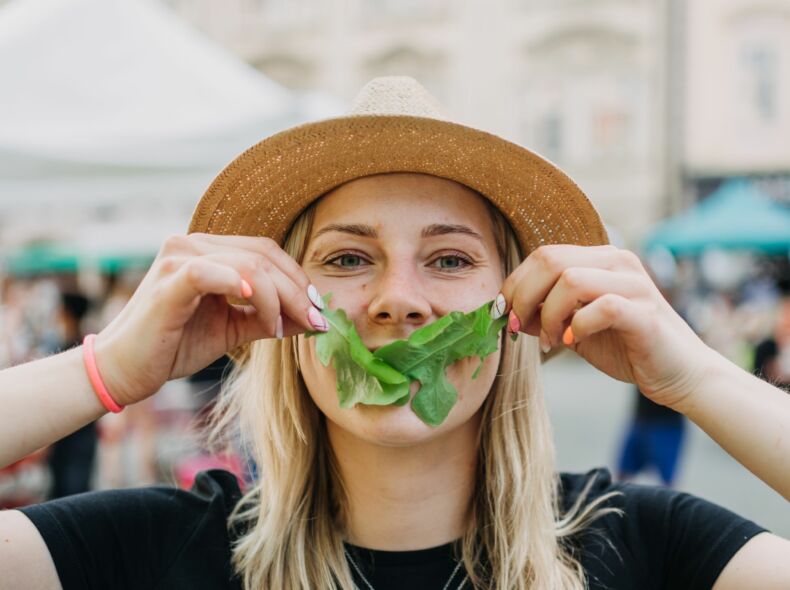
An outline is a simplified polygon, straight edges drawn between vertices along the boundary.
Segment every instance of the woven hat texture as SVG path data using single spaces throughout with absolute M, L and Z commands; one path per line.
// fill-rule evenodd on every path
M 241 154 L 218 175 L 195 208 L 189 231 L 271 237 L 281 245 L 289 227 L 302 210 L 325 193 L 352 179 L 383 173 L 402 172 L 424 173 L 456 181 L 484 195 L 502 212 L 512 225 L 526 254 L 542 244 L 566 243 L 592 245 L 608 243 L 606 231 L 596 210 L 578 186 L 555 165 L 527 149 L 489 133 L 450 121 L 437 101 L 412 77 L 380 77 L 369 82 L 356 98 L 348 115 L 301 125 L 270 136 Z

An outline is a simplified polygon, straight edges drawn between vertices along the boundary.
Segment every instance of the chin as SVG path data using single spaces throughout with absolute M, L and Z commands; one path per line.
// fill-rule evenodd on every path
M 446 430 L 450 418 L 438 427 L 433 427 L 426 424 L 416 415 L 408 404 L 403 406 L 376 406 L 359 404 L 351 410 L 345 411 L 352 415 L 343 417 L 342 423 L 337 425 L 369 443 L 385 446 L 398 447 L 407 447 L 422 443 L 438 436 Z

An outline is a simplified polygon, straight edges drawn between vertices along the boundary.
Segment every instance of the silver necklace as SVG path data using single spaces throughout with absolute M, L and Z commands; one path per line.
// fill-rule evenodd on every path
M 367 579 L 351 556 L 347 549 L 344 548 L 344 552 L 349 562 L 365 584 L 368 590 L 375 590 L 371 583 Z M 463 563 L 459 561 L 447 581 L 442 590 L 448 590 L 452 581 Z M 465 585 L 468 579 L 468 574 L 466 574 L 457 587 L 456 590 L 461 590 Z

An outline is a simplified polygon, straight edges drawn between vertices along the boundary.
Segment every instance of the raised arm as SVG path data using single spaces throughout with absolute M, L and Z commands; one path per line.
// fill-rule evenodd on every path
M 167 379 L 189 375 L 236 346 L 255 339 L 292 334 L 321 328 L 310 324 L 308 315 L 314 305 L 308 295 L 308 279 L 297 263 L 269 239 L 243 237 L 194 235 L 169 239 L 133 297 L 118 317 L 95 339 L 95 356 L 99 373 L 111 397 L 120 405 L 132 404 L 154 394 Z M 41 447 L 51 443 L 102 415 L 106 411 L 94 392 L 83 362 L 82 346 L 48 358 L 0 371 L 0 467 L 12 462 Z M 39 531 L 21 511 L 0 511 L 0 590 L 58 590 L 61 586 L 51 555 Z M 252 304 L 237 306 L 228 303 L 228 296 Z M 311 289 L 313 298 L 320 304 L 320 297 Z
M 738 367 L 719 354 L 705 368 L 705 372 L 692 392 L 674 407 L 698 425 L 734 458 L 790 502 L 790 394 L 760 379 Z
M 56 441 L 101 416 L 105 411 L 92 389 L 84 368 L 80 349 L 72 349 L 60 354 L 0 371 L 0 406 L 0 467 L 5 466 L 44 446 Z
M 637 384 L 643 393 L 657 403 L 668 406 L 688 416 L 743 465 L 790 501 L 790 395 L 740 369 L 702 342 L 662 296 L 635 254 L 612 246 L 589 247 L 558 245 L 542 247 L 531 254 L 504 282 L 502 293 L 511 311 L 511 324 L 521 331 L 540 337 L 544 352 L 556 346 L 568 346 L 600 370 L 617 379 Z
M 308 294 L 309 280 L 299 265 L 273 241 L 263 238 L 195 234 L 173 237 L 164 245 L 151 268 L 126 307 L 95 339 L 95 357 L 100 376 L 112 398 L 120 405 L 129 405 L 154 394 L 169 379 L 189 375 L 241 344 L 257 339 L 321 329 L 310 324 L 308 313 L 314 305 Z M 56 441 L 102 415 L 106 411 L 95 394 L 83 363 L 83 348 L 79 347 L 54 356 L 0 371 L 0 467 L 16 461 L 35 450 Z M 250 305 L 231 305 L 227 297 L 247 301 Z M 320 298 L 313 293 L 313 298 L 320 304 Z

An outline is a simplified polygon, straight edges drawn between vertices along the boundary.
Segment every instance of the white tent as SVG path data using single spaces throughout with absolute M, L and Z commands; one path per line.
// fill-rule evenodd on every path
M 237 154 L 269 134 L 300 122 L 335 114 L 338 106 L 333 101 L 295 96 L 201 35 L 153 0 L 13 0 L 0 8 L 0 218 L 6 231 L 10 221 L 36 210 L 38 220 L 81 208 L 131 210 L 155 218 L 170 210 L 189 211 L 218 171 Z

